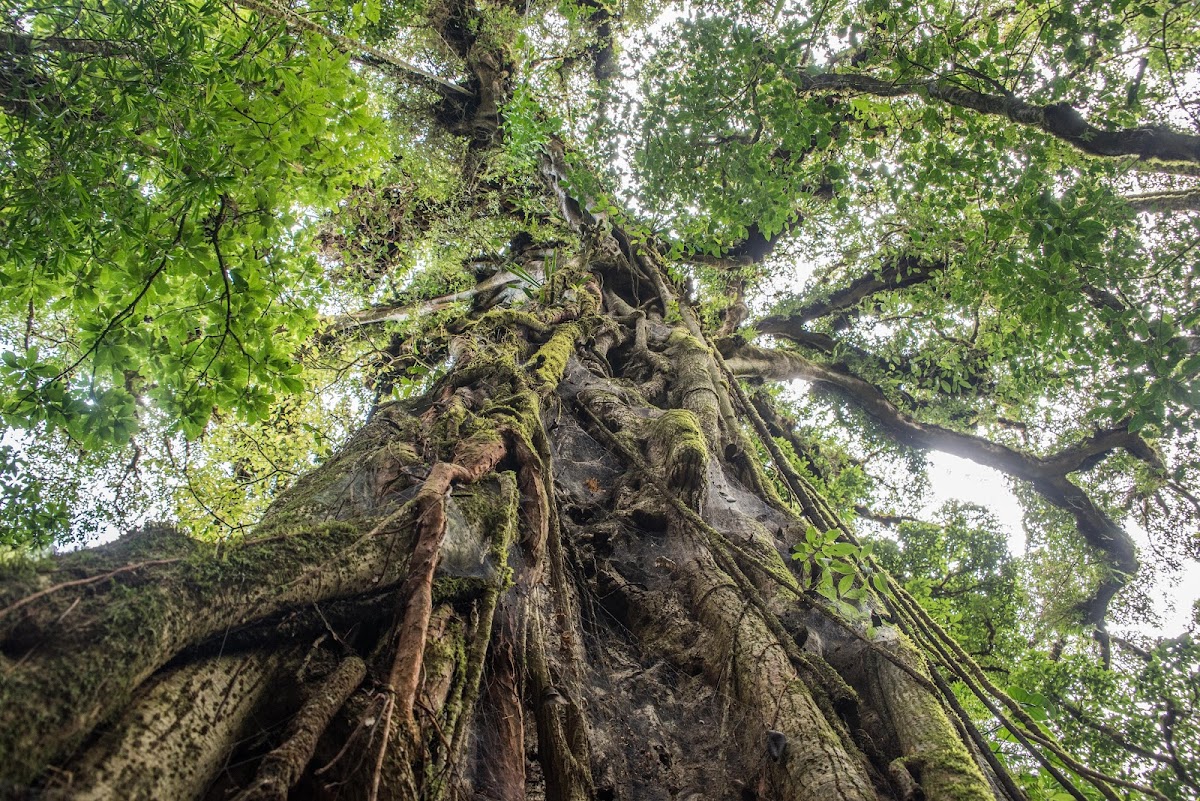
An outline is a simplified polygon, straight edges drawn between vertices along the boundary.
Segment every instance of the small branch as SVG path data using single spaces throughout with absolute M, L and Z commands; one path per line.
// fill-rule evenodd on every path
M 1131 653 L 1140 660 L 1148 664 L 1152 661 L 1153 657 L 1152 653 L 1129 640 L 1116 636 L 1112 636 L 1110 642 Z
M 122 322 L 132 315 L 141 301 L 146 295 L 157 278 L 165 269 L 170 259 L 170 250 L 180 244 L 184 235 L 190 204 L 189 200 L 182 206 L 176 235 L 157 265 L 144 282 L 138 294 L 115 316 L 108 322 L 85 352 L 70 365 L 55 376 L 52 380 L 57 381 L 62 379 L 72 372 L 98 349 L 108 335 Z
M 1125 199 L 1133 209 L 1140 212 L 1155 213 L 1167 213 L 1179 211 L 1200 211 L 1200 188 L 1193 189 L 1161 192 L 1154 192 L 1125 196 Z
M 771 255 L 779 241 L 791 230 L 796 227 L 803 218 L 799 217 L 795 221 L 785 224 L 783 228 L 770 237 L 765 236 L 760 228 L 755 224 L 749 226 L 746 238 L 732 247 L 720 259 L 736 264 L 745 265 L 759 264 Z
M 1176 761 L 1173 757 L 1150 750 L 1131 742 L 1118 730 L 1102 722 L 1091 719 L 1080 706 L 1066 698 L 1057 697 L 1054 702 L 1068 712 L 1076 721 L 1106 737 L 1121 748 L 1135 755 L 1173 767 Z
M 289 9 L 278 6 L 271 0 L 233 0 L 236 4 L 285 23 L 289 29 L 306 31 L 328 39 L 341 51 L 365 66 L 388 69 L 400 77 L 431 85 L 440 90 L 465 96 L 473 96 L 472 92 L 467 89 L 365 43 L 358 42 L 304 17 Z
M 832 293 L 827 300 L 812 303 L 787 315 L 773 315 L 765 318 L 755 326 L 760 332 L 789 337 L 802 332 L 806 323 L 840 312 L 847 312 L 843 317 L 850 316 L 861 301 L 880 292 L 905 288 L 929 280 L 946 269 L 945 262 L 932 263 L 910 256 L 905 255 L 888 262 L 878 275 L 872 272 L 857 278 L 847 286 Z
M 904 523 L 912 523 L 926 525 L 926 523 L 918 518 L 901 514 L 895 514 L 879 513 L 875 512 L 865 505 L 859 504 L 854 506 L 855 512 L 861 517 L 883 525 L 894 526 L 898 526 Z

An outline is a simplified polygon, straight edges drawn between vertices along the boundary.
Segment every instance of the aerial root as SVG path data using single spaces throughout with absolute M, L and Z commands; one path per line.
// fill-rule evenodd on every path
M 361 658 L 352 655 L 344 659 L 308 700 L 290 724 L 287 738 L 281 745 L 264 757 L 254 781 L 232 801 L 285 801 L 290 788 L 298 781 L 312 757 L 319 739 L 334 716 L 350 696 L 361 684 L 366 674 L 366 666 Z
M 372 801 L 377 798 L 396 708 L 400 710 L 406 729 L 412 731 L 415 725 L 413 711 L 419 683 L 432 607 L 432 585 L 439 554 L 446 531 L 446 499 L 454 483 L 472 483 L 495 467 L 507 451 L 500 438 L 480 437 L 461 443 L 457 452 L 470 455 L 463 463 L 439 462 L 433 465 L 415 499 L 417 519 L 417 541 L 409 563 L 408 574 L 399 591 L 400 607 L 404 612 L 398 625 L 393 661 L 385 687 L 386 696 L 381 731 L 382 735 L 368 797 Z

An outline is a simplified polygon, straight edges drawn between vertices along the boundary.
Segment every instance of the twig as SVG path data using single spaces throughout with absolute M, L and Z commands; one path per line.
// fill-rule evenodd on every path
M 277 6 L 270 0 L 235 0 L 236 4 L 281 21 L 290 28 L 304 30 L 326 38 L 335 44 L 339 50 L 364 65 L 376 67 L 386 65 L 411 78 L 434 84 L 441 89 L 463 96 L 474 96 L 471 91 L 372 46 L 352 39 L 306 18 L 289 9 Z
M 61 583 L 27 596 L 0 610 L 0 618 L 18 610 L 38 599 L 59 591 L 73 587 L 83 586 L 100 582 L 120 574 L 144 568 L 176 563 L 184 561 L 180 556 L 176 558 L 147 561 L 121 567 L 97 576 Z

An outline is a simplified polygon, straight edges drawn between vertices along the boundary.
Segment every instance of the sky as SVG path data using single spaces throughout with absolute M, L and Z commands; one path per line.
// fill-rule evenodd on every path
M 955 499 L 974 503 L 988 508 L 999 519 L 1008 538 L 1010 552 L 1017 556 L 1025 553 L 1026 541 L 1022 509 L 1018 500 L 1009 487 L 1007 478 L 998 471 L 952 455 L 934 452 L 929 455 L 930 498 L 921 516 L 931 519 L 935 510 L 948 500 Z M 1190 560 L 1178 574 L 1160 576 L 1150 594 L 1162 624 L 1157 626 L 1146 624 L 1134 627 L 1110 626 L 1114 633 L 1130 630 L 1153 636 L 1177 637 L 1187 629 L 1191 620 L 1193 602 L 1200 597 L 1200 563 Z M 1146 543 L 1146 533 L 1138 527 L 1126 524 L 1126 529 L 1144 551 Z

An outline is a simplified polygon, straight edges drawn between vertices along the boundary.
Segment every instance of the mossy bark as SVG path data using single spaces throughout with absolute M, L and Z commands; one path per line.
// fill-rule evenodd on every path
M 68 769 L 57 774 L 45 798 L 102 801 L 118 798 L 140 801 L 198 798 L 211 785 L 266 693 L 285 678 L 282 668 L 299 663 L 298 648 L 208 657 L 164 672 L 134 694 L 127 710 L 109 726 L 104 727 L 94 744 L 73 760 Z
M 900 799 L 917 787 L 929 798 L 990 798 L 988 785 L 934 697 L 890 661 L 861 659 L 866 626 L 860 619 L 833 625 L 816 613 L 792 574 L 787 533 L 808 523 L 744 463 L 752 449 L 711 348 L 669 313 L 675 301 L 647 302 L 664 284 L 637 278 L 612 258 L 591 268 L 606 290 L 582 293 L 589 301 L 481 314 L 458 328 L 457 365 L 419 400 L 382 407 L 338 456 L 298 482 L 245 541 L 212 551 L 159 529 L 136 532 L 110 547 L 60 557 L 46 570 L 5 582 L 0 606 L 0 774 L 7 787 L 100 797 L 119 784 L 134 798 L 223 798 L 279 775 L 295 798 L 498 799 Z M 900 648 L 892 657 L 920 672 L 920 656 Z

